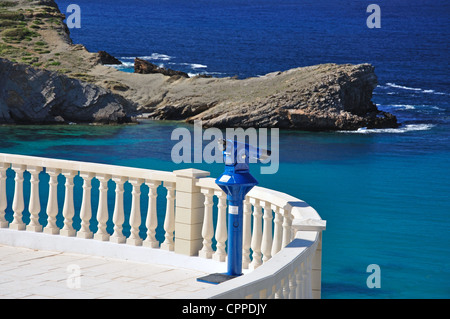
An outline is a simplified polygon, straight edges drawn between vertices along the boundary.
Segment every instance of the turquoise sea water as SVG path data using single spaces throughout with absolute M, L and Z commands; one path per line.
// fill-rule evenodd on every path
M 450 187 L 448 182 L 449 150 L 443 141 L 421 148 L 415 147 L 425 134 L 419 131 L 400 134 L 379 133 L 369 134 L 280 132 L 280 169 L 276 175 L 261 175 L 258 169 L 251 170 L 262 186 L 283 191 L 306 201 L 316 209 L 328 224 L 323 243 L 323 298 L 447 298 L 450 293 L 449 217 Z M 224 168 L 219 164 L 174 164 L 170 159 L 170 149 L 177 141 L 170 141 L 170 134 L 179 124 L 171 122 L 167 123 L 149 122 L 138 125 L 101 127 L 97 126 L 0 127 L 0 136 L 8 136 L 7 140 L 0 141 L 0 152 L 69 159 L 164 170 L 173 170 L 188 167 L 194 167 L 211 171 L 213 176 L 218 176 Z M 366 269 L 369 264 L 378 264 L 381 269 L 381 289 L 368 289 L 366 283 L 367 276 Z M 12 193 L 6 219 L 12 220 Z M 160 205 L 164 208 L 164 196 L 160 196 Z M 81 201 L 77 201 L 75 209 L 79 212 Z M 75 228 L 79 225 L 79 218 L 74 218 Z M 162 239 L 162 230 L 160 226 L 158 238 Z M 93 211 L 97 208 L 94 194 Z M 13 175 L 10 171 L 10 190 Z M 60 184 L 63 193 L 63 178 Z M 111 193 L 111 208 L 114 197 Z
M 125 63 L 122 69 L 132 68 L 133 57 L 141 57 L 158 64 L 193 74 L 204 73 L 216 76 L 256 76 L 275 71 L 326 62 L 345 63 L 373 63 L 379 82 L 372 99 L 381 109 L 395 114 L 403 125 L 398 129 L 366 130 L 350 133 L 336 132 L 312 133 L 297 131 L 281 131 L 280 136 L 280 168 L 276 175 L 260 175 L 258 169 L 251 170 L 262 186 L 282 191 L 304 200 L 314 207 L 327 222 L 323 245 L 322 298 L 450 298 L 450 181 L 450 64 L 448 40 L 450 36 L 450 4 L 446 1 L 378 1 L 381 8 L 381 29 L 367 29 L 367 2 L 344 0 L 282 0 L 245 1 L 241 0 L 200 0 L 196 1 L 168 0 L 92 1 L 78 0 L 82 13 L 82 29 L 70 30 L 74 43 L 83 43 L 91 51 L 105 50 L 118 57 Z M 68 159 L 164 170 L 194 167 L 211 171 L 214 177 L 223 172 L 220 164 L 174 164 L 170 157 L 172 130 L 183 124 L 172 122 L 148 122 L 137 125 L 99 127 L 84 125 L 56 126 L 0 126 L 0 152 Z M 366 284 L 369 264 L 379 264 L 381 271 L 381 288 L 369 289 Z M 72 2 L 57 0 L 62 12 Z M 7 219 L 12 220 L 11 203 L 7 211 Z

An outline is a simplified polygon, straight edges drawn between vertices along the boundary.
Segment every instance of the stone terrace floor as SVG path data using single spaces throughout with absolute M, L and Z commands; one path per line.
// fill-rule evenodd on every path
M 0 299 L 32 298 L 83 299 L 110 299 L 114 298 L 121 299 L 161 298 L 166 299 L 176 298 L 183 299 L 192 293 L 212 286 L 211 285 L 197 282 L 196 278 L 206 275 L 208 273 L 189 269 L 182 269 L 168 266 L 152 265 L 103 257 L 89 256 L 71 253 L 64 253 L 6 246 L 0 244 Z

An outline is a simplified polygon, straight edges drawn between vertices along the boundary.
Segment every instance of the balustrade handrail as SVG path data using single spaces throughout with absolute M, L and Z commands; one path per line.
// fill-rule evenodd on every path
M 86 162 L 67 160 L 48 158 L 20 155 L 0 153 L 0 162 L 21 165 L 33 166 L 45 168 L 50 168 L 82 172 L 90 172 L 98 174 L 117 176 L 122 176 L 130 178 L 135 178 L 171 182 L 175 182 L 175 174 L 172 172 L 121 166 Z

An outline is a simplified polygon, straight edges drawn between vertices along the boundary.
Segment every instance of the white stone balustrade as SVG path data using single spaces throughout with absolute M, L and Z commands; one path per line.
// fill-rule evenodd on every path
M 159 248 L 159 243 L 156 238 L 157 216 L 157 189 L 161 182 L 153 181 L 149 180 L 151 181 L 146 181 L 146 184 L 149 188 L 149 197 L 147 217 L 146 220 L 147 236 L 144 242 L 144 246 L 152 248 Z
M 227 204 L 226 195 L 209 176 L 209 172 L 192 169 L 171 172 L 16 155 L 0 154 L 0 230 L 6 228 L 19 231 L 34 232 L 114 243 L 119 245 L 142 246 L 138 249 L 162 249 L 173 253 L 225 262 L 227 258 Z M 321 250 L 322 232 L 325 228 L 325 223 L 313 208 L 302 201 L 286 194 L 256 186 L 249 193 L 244 201 L 242 262 L 245 275 L 194 295 L 195 298 L 320 298 L 321 268 Z M 91 204 L 93 179 L 98 180 L 98 203 L 94 222 Z M 141 209 L 141 187 L 148 188 L 148 205 L 148 209 Z M 158 205 L 158 187 L 166 189 L 165 205 Z M 25 204 L 24 183 L 29 183 L 29 202 Z M 81 187 L 77 192 L 82 194 L 81 203 L 77 203 L 74 196 L 76 187 Z M 125 209 L 124 196 L 131 196 L 131 208 Z M 14 187 L 7 190 L 12 181 L 7 182 L 8 177 L 14 175 Z M 7 191 L 13 195 L 11 203 L 7 204 Z M 164 229 L 164 234 L 159 234 L 161 243 L 157 239 L 157 229 Z M 133 189 L 128 195 L 125 187 L 128 182 Z M 79 227 L 74 227 L 74 217 L 81 221 Z M 125 235 L 124 224 L 129 224 L 129 235 Z M 28 225 L 24 223 L 23 214 L 30 217 Z M 82 187 L 75 183 L 75 179 L 82 180 Z M 44 181 L 43 175 L 48 175 L 48 183 Z M 29 173 L 30 178 L 24 178 L 25 171 Z M 63 177 L 65 181 L 58 190 L 58 183 L 62 183 Z M 108 189 L 113 186 L 111 190 L 108 199 Z M 157 220 L 164 220 L 160 226 Z M 107 225 L 113 226 L 111 231 Z
M 76 171 L 63 171 L 62 175 L 64 175 L 66 179 L 65 188 L 65 199 L 63 209 L 64 222 L 64 226 L 59 233 L 62 235 L 71 237 L 76 235 L 76 231 L 73 227 L 73 218 L 75 213 L 74 206 L 74 197 L 73 199 L 74 193 L 73 189 L 74 187 L 74 183 L 73 179 L 77 173 Z
M 175 184 L 171 182 L 165 182 L 163 186 L 167 189 L 167 193 L 166 200 L 167 198 L 166 208 L 165 221 L 164 219 L 165 241 L 161 244 L 161 248 L 166 250 L 173 251 L 175 247 L 174 241 L 175 219 L 175 204 L 174 202 L 175 198 L 174 194 L 175 190 Z
M 89 227 L 90 225 L 90 220 L 92 216 L 91 198 L 91 194 L 92 186 L 91 182 L 94 175 L 93 173 L 89 173 L 81 172 L 80 175 L 83 180 L 83 194 L 81 208 L 80 210 L 81 226 L 80 230 L 77 233 L 77 237 L 80 238 L 89 239 L 93 238 L 93 234 Z M 119 205 L 115 206 L 119 208 Z
M 47 220 L 47 224 L 44 229 L 44 233 L 55 235 L 60 233 L 60 229 L 56 226 L 56 217 L 58 214 L 58 201 L 57 197 L 58 191 L 57 192 L 58 181 L 58 177 L 61 171 L 60 169 L 50 168 L 45 169 L 47 173 L 50 177 L 49 186 L 49 193 L 47 205 L 47 214 L 48 218 Z
M 142 245 L 143 240 L 139 237 L 139 227 L 141 223 L 140 199 L 141 192 L 140 187 L 143 182 L 143 179 L 131 179 L 130 182 L 133 188 L 132 193 L 132 203 L 131 207 L 130 220 L 131 232 L 130 236 L 127 240 L 127 243 L 133 245 L 138 246 Z
M 7 228 L 9 225 L 5 218 L 5 210 L 7 207 L 6 180 L 7 177 L 6 172 L 7 170 L 10 166 L 10 164 L 0 162 L 0 228 Z
M 39 223 L 39 215 L 41 208 L 39 196 L 39 175 L 42 170 L 42 167 L 35 167 L 31 166 L 26 169 L 31 173 L 31 177 L 30 184 L 31 184 L 29 209 L 30 215 L 30 223 L 26 227 L 26 231 L 42 232 L 42 227 Z
M 13 218 L 14 217 L 13 221 L 9 227 L 16 230 L 25 230 L 26 226 L 22 219 L 24 207 L 24 203 L 23 184 L 24 180 L 23 175 L 26 168 L 25 165 L 12 164 L 12 168 L 15 172 L 16 176 L 15 177 L 15 185 L 13 205 L 12 207 L 14 212 Z
M 126 242 L 126 238 L 123 233 L 123 224 L 125 220 L 124 205 L 124 184 L 126 181 L 126 177 L 115 176 L 112 178 L 116 185 L 115 190 L 115 200 L 113 216 L 114 230 L 113 234 L 110 238 L 110 241 L 121 244 Z

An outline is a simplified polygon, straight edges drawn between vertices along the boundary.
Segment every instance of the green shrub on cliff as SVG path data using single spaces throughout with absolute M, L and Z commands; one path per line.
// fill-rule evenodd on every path
M 0 28 L 3 28 L 10 27 L 18 25 L 18 22 L 17 21 L 9 20 L 0 20 Z
M 0 43 L 0 57 L 17 57 L 22 55 L 23 53 L 23 51 L 22 50 L 7 44 Z
M 8 11 L 1 11 L 0 14 L 0 20 L 4 20 L 19 21 L 23 21 L 25 20 L 25 16 L 21 13 L 20 12 Z
M 18 26 L 18 27 L 6 29 L 2 32 L 2 36 L 8 40 L 13 40 L 20 41 L 26 39 L 30 39 L 33 37 L 37 36 L 36 32 L 32 31 L 27 28 L 22 26 Z
M 0 8 L 12 7 L 16 6 L 16 3 L 12 1 L 0 1 Z

